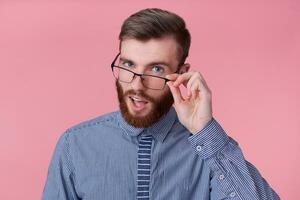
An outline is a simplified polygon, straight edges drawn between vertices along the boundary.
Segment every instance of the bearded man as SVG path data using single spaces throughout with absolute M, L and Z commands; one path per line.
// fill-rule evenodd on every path
M 120 110 L 106 114 L 71 127 L 59 139 L 50 164 L 42 200 L 77 200 L 81 199 L 90 200 L 134 200 L 203 200 L 240 199 L 244 200 L 267 199 L 280 199 L 253 165 L 244 159 L 242 152 L 235 140 L 228 136 L 213 116 L 212 111 L 212 94 L 201 72 L 190 70 L 191 65 L 185 62 L 188 55 L 191 39 L 190 34 L 183 19 L 174 13 L 164 10 L 154 8 L 142 10 L 132 15 L 124 21 L 119 36 L 119 50 L 111 65 L 112 72 L 115 78 Z M 186 87 L 187 95 L 183 95 L 180 86 Z

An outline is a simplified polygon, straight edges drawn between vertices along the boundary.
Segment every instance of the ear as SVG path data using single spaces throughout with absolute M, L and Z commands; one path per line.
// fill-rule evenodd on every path
M 182 74 L 188 72 L 190 68 L 190 64 L 188 63 L 186 63 L 182 65 L 179 70 L 179 74 Z

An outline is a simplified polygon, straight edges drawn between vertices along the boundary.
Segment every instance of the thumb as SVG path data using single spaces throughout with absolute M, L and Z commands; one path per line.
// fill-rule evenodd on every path
M 177 104 L 182 102 L 183 100 L 183 98 L 180 91 L 179 87 L 175 87 L 174 88 L 173 83 L 174 82 L 170 81 L 168 82 L 167 83 L 168 87 L 169 86 L 171 92 L 174 99 L 174 103 Z
M 172 81 L 174 81 L 178 78 L 179 74 L 175 73 L 174 74 L 170 74 L 166 75 L 166 78 Z

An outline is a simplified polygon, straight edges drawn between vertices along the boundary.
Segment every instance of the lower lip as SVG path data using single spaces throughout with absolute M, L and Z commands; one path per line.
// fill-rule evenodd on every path
M 136 105 L 134 101 L 129 97 L 129 100 L 132 110 L 137 111 L 141 111 L 145 109 L 147 103 L 143 103 L 143 105 Z

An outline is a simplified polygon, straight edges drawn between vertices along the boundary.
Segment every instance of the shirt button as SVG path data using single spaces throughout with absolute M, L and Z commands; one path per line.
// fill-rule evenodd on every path
M 219 177 L 220 180 L 223 180 L 225 177 L 222 173 Z
M 201 145 L 197 145 L 196 148 L 197 151 L 201 151 L 202 150 L 202 146 Z
M 232 198 L 236 196 L 236 193 L 235 192 L 231 192 L 230 194 L 230 198 L 231 196 Z

